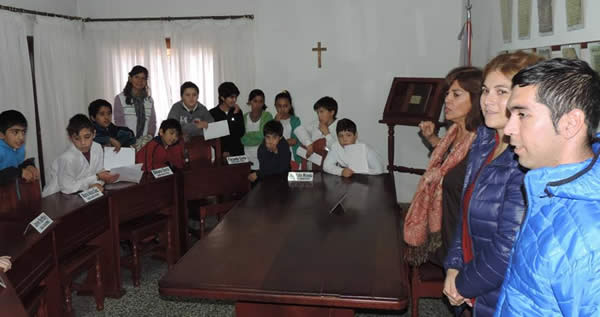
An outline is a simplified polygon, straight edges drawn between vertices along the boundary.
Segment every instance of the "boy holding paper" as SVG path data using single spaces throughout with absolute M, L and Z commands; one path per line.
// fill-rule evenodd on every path
M 119 178 L 119 174 L 111 174 L 107 171 L 103 171 L 103 150 L 101 145 L 93 141 L 95 134 L 95 129 L 93 123 L 84 114 L 77 114 L 69 120 L 67 131 L 69 138 L 72 143 L 53 163 L 51 167 L 49 180 L 42 193 L 43 198 L 60 191 L 66 194 L 70 194 L 86 190 L 92 187 L 96 187 L 102 191 L 104 183 L 113 183 Z
M 337 124 L 336 131 L 339 143 L 335 142 L 331 147 L 323 164 L 323 170 L 328 173 L 346 177 L 350 177 L 355 173 L 375 175 L 384 173 L 384 166 L 378 154 L 367 145 L 357 141 L 357 128 L 354 122 L 348 119 L 340 119 Z M 352 168 L 356 169 L 363 168 L 365 170 L 353 170 Z
M 245 135 L 245 130 L 243 114 L 237 102 L 237 98 L 240 94 L 239 90 L 233 82 L 224 82 L 218 87 L 219 101 L 219 105 L 218 105 L 209 111 L 216 122 L 226 120 L 229 128 L 229 135 L 221 137 L 221 146 L 223 157 L 243 155 L 244 153 L 244 147 L 240 139 Z
M 179 121 L 182 126 L 183 133 L 186 137 L 197 136 L 203 136 L 203 129 L 208 128 L 208 124 L 215 121 L 212 116 L 204 105 L 198 102 L 199 90 L 198 86 L 192 82 L 189 81 L 182 84 L 180 88 L 180 92 L 181 100 L 173 105 L 168 115 L 168 119 L 175 119 Z
M 136 153 L 136 163 L 143 163 L 142 171 L 147 171 L 168 166 L 172 169 L 175 168 L 183 168 L 184 164 L 184 151 L 183 142 L 179 142 L 179 139 L 182 134 L 182 128 L 178 120 L 174 119 L 167 119 L 162 122 L 159 129 L 159 135 L 155 137 Z
M 93 123 L 95 128 L 95 134 L 94 141 L 103 146 L 113 146 L 115 152 L 119 152 L 121 147 L 129 147 L 135 144 L 136 140 L 133 131 L 126 127 L 118 127 L 112 123 L 112 105 L 107 101 L 103 99 L 98 99 L 90 103 L 88 110 L 89 116 Z

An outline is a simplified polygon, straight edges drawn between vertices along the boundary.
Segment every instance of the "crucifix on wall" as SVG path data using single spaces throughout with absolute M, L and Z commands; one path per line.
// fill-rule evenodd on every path
M 322 66 L 321 52 L 326 51 L 327 51 L 327 48 L 325 47 L 321 47 L 321 42 L 319 41 L 317 46 L 316 48 L 312 48 L 312 51 L 316 51 L 318 55 L 318 68 L 321 68 Z

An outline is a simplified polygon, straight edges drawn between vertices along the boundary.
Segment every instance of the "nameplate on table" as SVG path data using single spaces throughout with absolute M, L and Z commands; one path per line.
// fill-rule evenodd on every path
M 80 197 L 87 203 L 103 196 L 103 193 L 96 187 L 92 187 L 80 193 L 79 194 Z
M 154 177 L 155 178 L 159 178 L 171 175 L 173 175 L 173 173 L 169 166 L 161 168 L 159 168 L 155 169 L 151 171 Z
M 240 164 L 244 163 L 248 163 L 249 161 L 248 157 L 245 155 L 241 155 L 237 156 L 230 156 L 226 158 L 229 165 Z
M 312 182 L 313 180 L 313 172 L 289 172 L 288 175 L 288 181 L 295 182 Z
M 53 220 L 49 217 L 43 212 L 39 215 L 28 224 L 33 227 L 39 233 L 43 233 L 53 222 Z

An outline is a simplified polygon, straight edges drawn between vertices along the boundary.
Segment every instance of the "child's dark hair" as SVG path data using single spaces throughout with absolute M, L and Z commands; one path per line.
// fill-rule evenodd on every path
M 347 131 L 356 134 L 357 130 L 356 124 L 351 120 L 346 118 L 339 120 L 336 127 L 336 134 L 342 132 Z
M 263 128 L 263 134 L 264 136 L 271 135 L 275 135 L 281 137 L 283 134 L 283 127 L 281 123 L 279 121 L 275 120 L 271 120 L 267 122 Z
M 178 135 L 182 135 L 182 129 L 181 125 L 179 121 L 175 119 L 167 119 L 163 121 L 162 122 L 159 129 L 163 131 L 163 133 L 170 129 L 174 129 L 177 131 Z
M 295 116 L 294 109 L 292 101 L 292 98 L 290 94 L 287 90 L 283 90 L 283 91 L 276 95 L 274 103 L 276 104 L 278 99 L 286 99 L 289 101 L 290 105 L 290 110 L 289 112 L 290 116 Z
M 223 82 L 223 83 L 219 85 L 218 90 L 219 100 L 219 104 L 221 104 L 223 100 L 220 99 L 222 98 L 224 99 L 233 96 L 239 96 L 240 92 L 238 88 L 234 83 L 230 82 Z
M 112 105 L 107 101 L 103 99 L 99 99 L 95 100 L 89 104 L 88 111 L 90 119 L 94 119 L 101 108 L 102 107 L 108 107 L 111 111 L 112 113 Z
M 259 89 L 255 89 L 251 91 L 248 98 L 248 103 L 250 103 L 254 98 L 258 96 L 262 96 L 263 97 L 263 101 L 265 100 L 265 96 L 263 91 Z M 262 111 L 263 110 L 265 110 L 267 108 L 266 104 L 263 103 Z
M 146 76 L 146 80 L 148 80 L 148 70 L 144 67 L 140 65 L 135 65 L 132 69 L 128 74 L 130 78 L 140 73 L 142 73 Z M 126 98 L 125 100 L 126 104 L 132 104 L 132 89 L 133 87 L 130 81 L 128 80 L 123 92 Z M 146 94 L 148 94 L 147 87 L 144 89 L 146 90 Z
M 197 85 L 190 81 L 187 81 L 182 84 L 180 88 L 180 96 L 183 96 L 185 90 L 189 88 L 194 88 L 199 95 L 199 89 Z
M 336 118 L 337 113 L 338 109 L 338 105 L 336 101 L 332 97 L 326 96 L 327 97 L 323 97 L 317 101 L 314 105 L 313 109 L 316 111 L 320 108 L 323 108 L 329 111 L 334 111 L 333 119 L 335 120 Z
M 84 129 L 88 129 L 92 132 L 96 132 L 92 122 L 88 117 L 83 114 L 77 114 L 71 118 L 70 119 L 68 125 L 66 129 L 69 136 L 79 135 L 80 131 Z
M 16 110 L 8 110 L 0 113 L 0 132 L 5 134 L 8 129 L 14 126 L 21 126 L 27 129 L 27 121 L 24 115 L 20 112 Z

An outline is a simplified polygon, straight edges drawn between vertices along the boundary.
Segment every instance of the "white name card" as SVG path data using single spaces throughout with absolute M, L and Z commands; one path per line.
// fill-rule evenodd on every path
M 103 193 L 96 187 L 92 187 L 80 193 L 79 196 L 87 203 L 103 196 Z
M 227 157 L 227 161 L 229 165 L 240 164 L 249 162 L 249 158 L 245 155 L 240 155 L 238 156 L 231 156 Z
M 169 166 L 166 167 L 155 169 L 151 171 L 154 177 L 157 178 L 166 177 L 164 176 L 172 175 L 173 173 Z
M 53 220 L 49 217 L 43 212 L 33 220 L 29 223 L 34 229 L 40 233 L 44 232 L 53 222 Z
M 313 180 L 313 172 L 289 172 L 288 175 L 288 181 L 295 182 L 293 181 L 306 182 L 312 182 Z

